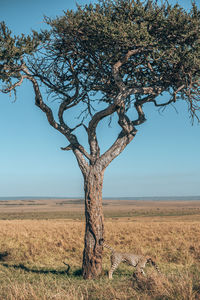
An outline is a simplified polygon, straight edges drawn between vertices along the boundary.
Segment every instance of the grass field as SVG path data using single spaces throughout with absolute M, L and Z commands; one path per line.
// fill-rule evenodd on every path
M 0 300 L 45 300 L 53 299 L 57 300 L 102 299 L 108 300 L 115 299 L 164 299 L 185 300 L 200 299 L 200 201 L 136 201 L 104 200 L 105 226 L 106 242 L 116 249 L 139 254 L 150 255 L 157 263 L 161 271 L 161 276 L 151 267 L 146 268 L 147 276 L 139 276 L 136 280 L 133 276 L 133 268 L 125 265 L 120 266 L 113 276 L 113 280 L 109 280 L 107 274 L 110 264 L 109 258 L 110 254 L 109 250 L 105 249 L 103 263 L 104 274 L 98 280 L 86 281 L 81 278 L 81 271 L 84 229 L 84 208 L 81 200 L 54 200 L 0 201 Z M 69 273 L 66 275 L 66 267 L 63 262 L 69 263 L 71 267 Z

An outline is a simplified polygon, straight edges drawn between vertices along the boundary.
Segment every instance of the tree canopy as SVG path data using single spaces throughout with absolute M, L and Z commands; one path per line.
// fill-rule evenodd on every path
M 178 97 L 188 102 L 190 115 L 199 119 L 198 113 L 199 107 L 200 43 L 200 13 L 194 2 L 190 11 L 186 11 L 178 5 L 173 6 L 168 4 L 158 5 L 156 1 L 146 1 L 145 5 L 142 1 L 112 1 L 106 0 L 93 5 L 79 6 L 76 11 L 68 10 L 62 16 L 55 19 L 45 18 L 46 23 L 50 26 L 50 30 L 39 33 L 34 32 L 31 36 L 12 37 L 10 32 L 3 23 L 1 24 L 0 43 L 1 79 L 9 85 L 3 91 L 8 91 L 14 86 L 12 79 L 19 80 L 17 84 L 22 81 L 22 65 L 25 63 L 31 75 L 40 80 L 46 86 L 48 93 L 57 97 L 65 103 L 64 111 L 81 101 L 87 105 L 87 113 L 92 114 L 92 100 L 97 99 L 109 103 L 114 103 L 116 98 L 120 91 L 127 91 L 124 103 L 127 110 L 135 103 L 135 107 L 139 113 L 138 124 L 144 121 L 144 116 L 141 112 L 142 105 L 147 102 L 152 102 L 157 106 L 163 106 L 176 101 Z M 169 93 L 168 100 L 160 103 L 155 98 L 165 92 Z

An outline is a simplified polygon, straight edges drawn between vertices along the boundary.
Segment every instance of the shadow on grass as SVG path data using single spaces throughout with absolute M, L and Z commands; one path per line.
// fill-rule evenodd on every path
M 74 271 L 69 273 L 69 268 L 70 270 L 69 266 L 67 270 L 58 271 L 60 270 L 53 270 L 35 269 L 29 268 L 22 264 L 14 265 L 16 264 L 12 265 L 4 263 L 1 265 L 7 268 L 11 268 L 25 270 L 23 271 L 29 272 L 41 274 L 47 274 L 64 275 L 73 276 L 77 277 L 81 277 L 82 275 L 82 270 L 80 269 L 78 269 Z
M 74 271 L 73 272 L 73 276 L 78 277 L 82 277 L 82 269 L 78 269 Z
M 0 252 L 0 260 L 2 260 L 3 261 L 5 257 L 6 257 L 10 254 L 6 251 L 2 252 Z

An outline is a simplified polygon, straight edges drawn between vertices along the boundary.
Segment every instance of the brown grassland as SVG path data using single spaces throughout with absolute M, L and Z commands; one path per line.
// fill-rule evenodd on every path
M 139 254 L 149 255 L 154 259 L 161 270 L 161 274 L 157 273 L 151 266 L 146 267 L 146 276 L 133 277 L 134 268 L 123 264 L 114 272 L 113 280 L 109 280 L 107 275 L 110 265 L 110 251 L 105 248 L 103 263 L 104 274 L 97 280 L 86 281 L 81 278 L 81 271 L 84 229 L 84 213 L 83 202 L 79 200 L 56 199 L 54 200 L 42 200 L 0 201 L 0 300 L 58 300 L 103 299 L 107 300 L 116 299 L 135 299 L 139 300 L 160 299 L 187 300 L 200 299 L 200 201 L 146 201 L 104 200 L 105 228 L 106 242 L 119 251 L 133 252 Z M 63 262 L 69 263 L 71 267 L 68 275 L 66 271 L 66 267 Z

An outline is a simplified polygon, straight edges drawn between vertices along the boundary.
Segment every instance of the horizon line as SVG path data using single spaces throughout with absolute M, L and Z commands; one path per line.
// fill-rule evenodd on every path
M 106 196 L 102 197 L 102 200 L 111 199 L 134 199 L 132 200 L 141 199 L 160 199 L 158 198 L 165 199 L 174 198 L 179 199 L 184 198 L 199 198 L 200 200 L 200 195 L 183 195 L 181 196 L 173 195 L 171 196 Z M 7 199 L 7 200 L 12 199 L 10 200 L 19 199 L 17 200 L 23 199 L 21 200 L 30 199 L 71 199 L 84 199 L 84 196 L 0 196 L 0 200 Z

